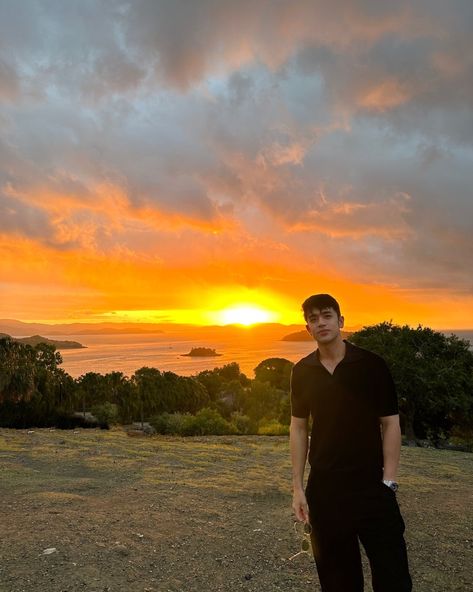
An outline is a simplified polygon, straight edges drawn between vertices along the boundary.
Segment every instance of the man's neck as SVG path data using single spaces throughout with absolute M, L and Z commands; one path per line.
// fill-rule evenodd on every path
M 337 339 L 328 344 L 318 344 L 319 358 L 320 360 L 333 361 L 338 361 L 343 359 L 345 355 L 346 349 L 346 345 L 340 334 Z

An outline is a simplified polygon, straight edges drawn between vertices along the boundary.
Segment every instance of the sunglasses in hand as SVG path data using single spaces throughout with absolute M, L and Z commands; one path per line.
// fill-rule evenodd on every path
M 289 560 L 292 560 L 298 556 L 302 554 L 306 554 L 310 555 L 312 551 L 311 538 L 312 528 L 310 523 L 306 522 L 303 526 L 302 538 L 301 541 L 301 549 L 296 553 L 289 558 Z M 300 535 L 298 525 L 301 523 L 295 522 L 294 525 L 295 532 Z

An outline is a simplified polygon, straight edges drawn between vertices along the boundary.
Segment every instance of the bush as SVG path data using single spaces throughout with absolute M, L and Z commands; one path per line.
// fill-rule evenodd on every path
M 0 405 L 0 427 L 16 429 L 41 428 L 54 427 L 61 429 L 92 428 L 99 427 L 96 423 L 92 424 L 84 419 L 82 416 L 79 417 L 60 409 L 47 412 L 28 402 L 20 402 L 16 403 L 9 401 Z
M 204 408 L 195 415 L 185 414 L 172 414 L 164 413 L 154 417 L 150 421 L 151 425 L 156 429 L 157 433 L 161 434 L 187 436 L 220 435 L 225 435 L 238 433 L 235 425 L 224 419 L 216 410 L 208 408 Z
M 183 414 L 176 413 L 172 414 L 166 412 L 159 415 L 152 417 L 149 422 L 155 429 L 158 434 L 167 435 L 180 435 L 182 431 L 182 426 L 186 421 L 188 416 Z
M 104 425 L 112 425 L 117 423 L 119 414 L 117 405 L 109 402 L 104 402 L 106 403 L 96 405 L 92 407 L 91 411 L 92 415 L 96 417 L 99 424 Z
M 252 434 L 256 434 L 258 431 L 258 427 L 257 423 L 248 416 L 236 412 L 231 415 L 231 424 L 234 426 L 237 433 L 245 435 Z
M 235 426 L 221 416 L 215 409 L 205 408 L 198 412 L 195 416 L 189 416 L 187 426 L 184 423 L 182 435 L 192 436 L 193 435 L 222 435 L 235 434 L 236 430 Z
M 259 427 L 258 432 L 259 435 L 272 435 L 276 436 L 289 435 L 289 426 L 282 424 L 276 420 L 271 420 L 262 422 Z
M 473 426 L 466 427 L 462 427 L 456 426 L 453 430 L 450 440 L 450 444 L 455 447 L 462 450 L 469 452 L 473 452 Z

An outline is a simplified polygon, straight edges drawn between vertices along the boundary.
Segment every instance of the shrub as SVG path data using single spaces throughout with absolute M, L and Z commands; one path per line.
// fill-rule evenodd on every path
M 40 409 L 32 403 L 28 402 L 20 402 L 16 403 L 8 401 L 0 405 L 0 427 L 19 429 L 53 427 L 61 429 L 90 428 L 98 427 L 98 424 L 88 422 L 81 416 L 76 416 L 60 409 L 47 412 Z
M 198 412 L 195 416 L 188 416 L 187 425 L 183 424 L 183 431 L 182 435 L 224 435 L 237 433 L 235 426 L 221 416 L 215 409 L 205 408 Z
M 154 417 L 150 421 L 151 425 L 156 429 L 157 433 L 171 435 L 192 436 L 215 435 L 225 435 L 238 433 L 235 425 L 224 419 L 216 410 L 208 408 L 204 408 L 195 415 L 185 414 L 172 414 L 164 413 Z
M 231 415 L 231 424 L 234 426 L 237 433 L 245 435 L 252 434 L 256 434 L 258 431 L 258 427 L 257 423 L 248 416 L 236 412 Z
M 468 452 L 473 452 L 473 426 L 465 427 L 461 427 L 457 426 L 453 429 L 450 441 L 451 445 L 458 448 Z
M 272 435 L 276 436 L 289 435 L 289 426 L 284 425 L 273 419 L 274 420 L 264 421 L 259 425 L 258 434 L 260 435 Z
M 188 415 L 177 413 L 171 414 L 166 412 L 159 415 L 152 417 L 149 422 L 155 429 L 158 434 L 169 435 L 180 435 L 183 430 L 183 425 L 186 423 Z
M 118 423 L 118 405 L 108 402 L 104 402 L 106 403 L 94 405 L 91 410 L 92 415 L 96 417 L 99 424 L 104 425 L 112 425 Z

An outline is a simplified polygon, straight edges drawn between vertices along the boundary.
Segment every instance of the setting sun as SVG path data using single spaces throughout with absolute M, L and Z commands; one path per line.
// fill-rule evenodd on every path
M 228 308 L 217 313 L 217 319 L 220 324 L 238 324 L 248 326 L 259 323 L 276 322 L 276 314 L 258 307 L 249 305 Z

